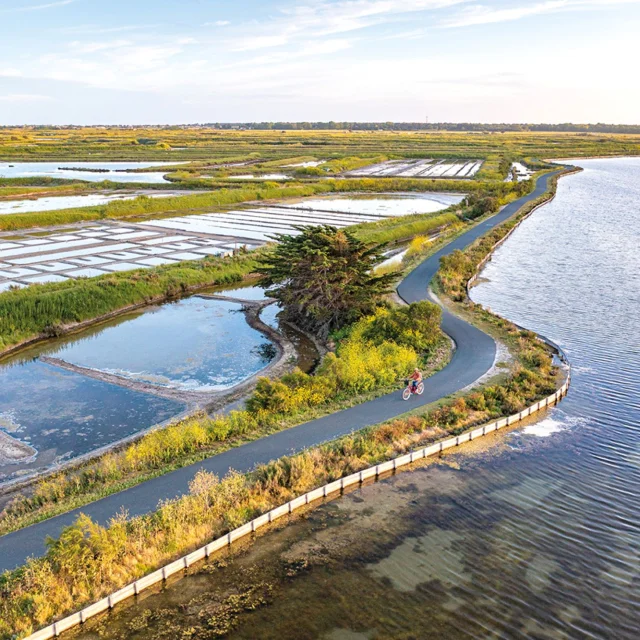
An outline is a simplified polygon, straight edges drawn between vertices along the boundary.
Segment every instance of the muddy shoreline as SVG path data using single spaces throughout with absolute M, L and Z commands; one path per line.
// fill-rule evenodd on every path
M 0 465 L 7 465 L 27 462 L 37 455 L 37 450 L 29 445 L 13 437 L 0 429 Z

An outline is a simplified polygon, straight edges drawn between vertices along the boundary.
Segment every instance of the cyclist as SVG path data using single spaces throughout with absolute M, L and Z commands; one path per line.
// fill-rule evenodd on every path
M 415 393 L 420 382 L 422 382 L 422 375 L 421 371 L 417 368 L 415 368 L 413 373 L 408 377 L 411 382 L 412 393 L 413 392 Z

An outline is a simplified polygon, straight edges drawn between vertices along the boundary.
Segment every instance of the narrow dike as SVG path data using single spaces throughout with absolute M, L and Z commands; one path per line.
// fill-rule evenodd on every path
M 205 460 L 176 470 L 79 508 L 0 537 L 0 571 L 14 568 L 24 563 L 28 557 L 44 555 L 46 536 L 56 537 L 82 513 L 103 526 L 122 509 L 131 517 L 142 515 L 156 509 L 159 501 L 171 499 L 189 493 L 188 484 L 198 470 L 205 470 L 223 478 L 231 469 L 245 474 L 256 466 L 351 433 L 367 426 L 380 423 L 404 413 L 409 409 L 397 391 L 370 401 L 229 450 Z M 423 406 L 467 387 L 493 367 L 497 346 L 490 336 L 443 308 L 442 328 L 457 344 L 454 356 L 446 367 L 426 380 L 424 393 L 411 407 Z M 477 225 L 448 244 L 418 266 L 398 285 L 398 293 L 407 303 L 431 298 L 428 286 L 439 267 L 440 258 L 456 250 L 465 248 L 488 231 L 510 218 L 523 206 L 540 198 L 547 190 L 551 179 L 560 174 L 561 170 L 539 177 L 533 192 L 507 205 L 501 212 Z M 565 388 L 556 394 L 555 401 L 559 400 L 566 392 Z M 466 440 L 462 435 L 453 439 L 457 445 Z M 505 417 L 503 426 L 511 423 Z

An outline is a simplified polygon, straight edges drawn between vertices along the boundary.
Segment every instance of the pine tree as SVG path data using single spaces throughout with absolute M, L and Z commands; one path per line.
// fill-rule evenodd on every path
M 295 236 L 280 234 L 275 237 L 278 242 L 274 251 L 262 260 L 259 270 L 263 275 L 262 284 L 269 287 L 268 295 L 280 301 L 286 319 L 325 340 L 331 332 L 372 312 L 390 290 L 393 274 L 376 276 L 373 269 L 384 259 L 383 252 L 385 245 L 368 245 L 359 240 L 350 231 L 326 225 L 312 227 L 299 227 L 300 234 Z

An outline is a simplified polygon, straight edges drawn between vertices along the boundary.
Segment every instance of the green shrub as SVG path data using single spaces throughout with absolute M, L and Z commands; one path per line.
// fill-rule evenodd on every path
M 440 328 L 442 309 L 437 305 L 428 301 L 422 301 L 405 306 L 400 306 L 379 310 L 363 334 L 364 338 L 378 344 L 386 340 L 391 340 L 397 344 L 408 347 L 421 354 L 427 354 L 432 352 L 438 344 L 442 335 Z

